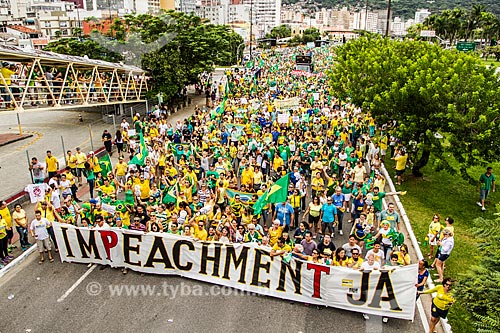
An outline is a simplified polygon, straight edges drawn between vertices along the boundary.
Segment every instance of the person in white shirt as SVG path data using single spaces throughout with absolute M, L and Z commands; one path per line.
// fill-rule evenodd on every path
M 62 196 L 64 199 L 69 195 L 71 195 L 71 183 L 67 178 L 65 174 L 62 174 L 61 176 L 60 187 Z
M 361 271 L 368 271 L 379 270 L 381 267 L 382 266 L 378 263 L 380 262 L 375 261 L 375 258 L 373 254 L 368 254 L 370 255 L 367 255 L 366 259 L 361 265 L 359 269 Z
M 41 211 L 37 210 L 35 213 L 35 219 L 31 222 L 30 226 L 30 230 L 31 234 L 36 240 L 38 250 L 40 255 L 39 264 L 42 264 L 45 260 L 44 255 L 44 251 L 47 250 L 48 252 L 48 257 L 50 262 L 54 262 L 54 259 L 52 255 L 50 241 L 50 237 L 47 229 L 51 224 L 46 218 L 42 218 Z
M 374 260 L 380 264 L 378 265 L 382 265 L 384 263 L 385 257 L 384 253 L 381 249 L 381 243 L 378 241 L 376 241 L 375 240 L 373 249 L 369 250 L 366 255 L 364 260 L 368 260 L 368 258 L 371 254 L 372 255 L 374 256 Z

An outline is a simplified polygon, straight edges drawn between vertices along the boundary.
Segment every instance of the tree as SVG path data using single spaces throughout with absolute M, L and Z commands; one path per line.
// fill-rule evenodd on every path
M 500 332 L 500 319 L 497 308 L 500 301 L 500 294 L 498 291 L 500 284 L 500 251 L 498 247 L 500 240 L 500 219 L 497 212 L 497 217 L 493 220 L 478 218 L 474 221 L 474 227 L 471 231 L 472 235 L 477 241 L 477 260 L 475 265 L 468 267 L 460 277 L 459 282 L 456 286 L 457 290 L 455 294 L 459 302 L 467 305 L 467 307 L 473 315 L 474 324 L 478 328 L 478 332 Z M 500 211 L 498 205 L 496 211 Z
M 122 60 L 123 58 L 120 54 L 110 51 L 106 48 L 95 41 L 89 39 L 69 38 L 65 38 L 54 41 L 52 41 L 43 49 L 45 50 L 63 54 L 79 56 L 87 56 L 91 59 L 97 59 L 112 62 L 117 62 Z
M 302 41 L 304 44 L 309 42 L 313 42 L 317 40 L 321 39 L 321 35 L 318 29 L 316 28 L 307 28 L 309 29 L 305 29 L 303 34 L 302 37 Z
M 173 97 L 176 93 L 187 85 L 197 82 L 200 74 L 207 71 L 211 72 L 215 64 L 224 65 L 230 65 L 237 62 L 237 48 L 243 41 L 242 37 L 226 26 L 209 24 L 209 22 L 196 16 L 173 11 L 168 11 L 155 16 L 149 14 L 127 15 L 122 19 L 115 19 L 106 36 L 96 33 L 82 40 L 72 39 L 50 43 L 46 49 L 60 53 L 82 56 L 86 55 L 90 58 L 112 61 L 122 61 L 140 66 L 149 71 L 153 78 L 149 94 L 154 95 L 162 92 L 166 99 Z M 89 18 L 89 22 L 96 23 L 95 19 Z
M 329 73 L 331 89 L 343 100 L 348 100 L 357 105 L 369 110 L 379 123 L 385 123 L 395 119 L 399 125 L 393 133 L 407 144 L 413 143 L 415 147 L 412 173 L 416 176 L 422 176 L 421 170 L 429 161 L 432 153 L 434 157 L 434 164 L 437 169 L 445 169 L 453 173 L 460 173 L 465 179 L 472 180 L 467 171 L 470 166 L 477 165 L 496 158 L 500 152 L 495 135 L 500 124 L 499 110 L 500 102 L 500 87 L 493 69 L 489 69 L 484 66 L 477 55 L 441 49 L 439 46 L 417 41 L 395 41 L 379 38 L 361 38 L 347 44 L 336 50 L 336 65 Z M 458 162 L 458 167 L 450 163 L 449 154 Z M 440 139 L 436 132 L 444 135 L 446 139 Z
M 271 33 L 266 34 L 265 38 L 276 38 L 280 39 L 281 38 L 285 38 L 290 37 L 292 32 L 290 26 L 286 25 L 279 25 L 281 26 L 274 27 L 271 31 Z

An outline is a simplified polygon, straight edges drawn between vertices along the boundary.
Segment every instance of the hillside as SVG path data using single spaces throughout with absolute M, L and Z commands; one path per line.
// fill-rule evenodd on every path
M 473 4 L 480 4 L 486 6 L 485 10 L 489 11 L 500 17 L 500 7 L 498 4 L 498 0 L 477 0 L 473 2 L 469 0 L 393 0 L 392 3 L 394 14 L 393 16 L 399 16 L 408 19 L 414 17 L 415 11 L 421 8 L 429 9 L 434 14 L 446 9 L 452 9 L 456 7 L 460 7 L 466 9 L 470 9 Z M 314 3 L 319 6 L 330 8 L 347 6 L 353 8 L 360 8 L 365 6 L 365 0 L 315 0 Z M 387 1 L 383 0 L 368 0 L 368 6 L 372 9 L 383 9 L 387 8 Z M 283 0 L 283 4 L 297 3 L 297 0 Z M 311 4 L 310 0 L 306 3 Z

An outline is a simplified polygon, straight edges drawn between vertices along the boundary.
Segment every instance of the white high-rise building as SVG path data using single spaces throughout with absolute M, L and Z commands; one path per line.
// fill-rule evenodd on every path
M 393 22 L 392 23 L 392 30 L 395 36 L 404 36 L 406 33 L 404 22 L 400 17 L 395 17 Z
M 261 38 L 267 33 L 271 31 L 273 27 L 280 25 L 281 19 L 281 0 L 243 0 L 242 3 L 245 4 L 250 5 L 250 13 L 251 19 L 253 23 L 253 34 L 255 38 Z
M 359 12 L 354 13 L 352 23 L 351 29 L 357 29 L 364 30 L 375 33 L 377 32 L 378 20 L 378 13 L 376 12 L 368 11 L 364 10 L 360 10 Z
M 431 15 L 431 12 L 427 9 L 418 9 L 415 13 L 415 23 L 423 23 L 426 18 Z

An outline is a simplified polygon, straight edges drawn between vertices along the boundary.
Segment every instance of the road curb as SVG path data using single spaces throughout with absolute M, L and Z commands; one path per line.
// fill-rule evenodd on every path
M 0 270 L 0 279 L 12 269 L 21 263 L 30 255 L 36 250 L 37 246 L 38 245 L 34 244 L 30 248 L 23 252 L 20 256 L 16 257 L 13 261 Z

